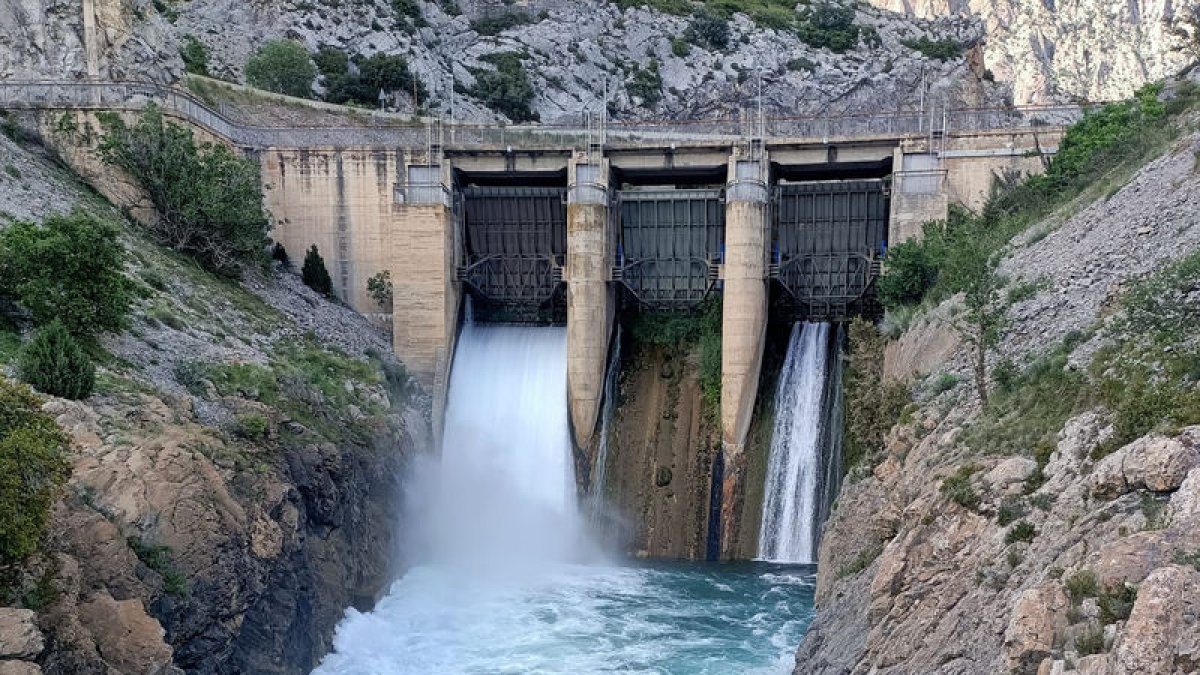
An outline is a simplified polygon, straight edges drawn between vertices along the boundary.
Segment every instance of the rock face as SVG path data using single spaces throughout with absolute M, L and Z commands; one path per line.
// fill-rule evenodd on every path
M 1062 673 L 1195 673 L 1200 616 L 1194 607 L 1200 557 L 1200 426 L 1148 434 L 1095 459 L 1115 434 L 1113 414 L 1099 408 L 1074 415 L 1064 423 L 1048 456 L 1035 461 L 1033 448 L 1009 457 L 973 450 L 964 433 L 980 412 L 971 391 L 965 348 L 947 349 L 944 337 L 920 322 L 899 341 L 908 354 L 922 354 L 927 343 L 941 362 L 897 356 L 892 363 L 898 376 L 921 368 L 959 374 L 963 382 L 949 392 L 920 395 L 910 421 L 893 427 L 886 440 L 887 456 L 869 475 L 845 484 L 821 539 L 816 598 L 819 611 L 797 654 L 796 673 Z M 1193 172 L 1196 137 L 1190 135 L 1162 157 L 1147 164 L 1118 191 L 1080 210 L 1047 235 L 1016 242 L 1000 268 L 1010 275 L 1043 281 L 1041 291 L 1009 308 L 1009 325 L 997 351 L 1017 363 L 1027 363 L 1063 341 L 1068 332 L 1094 328 L 1095 336 L 1073 348 L 1063 368 L 1085 368 L 1102 344 L 1111 344 L 1122 323 L 1108 319 L 1118 306 L 1114 301 L 1131 280 L 1157 270 L 1200 246 L 1192 205 L 1200 193 L 1200 178 Z M 943 492 L 943 479 L 953 475 L 967 487 Z M 948 303 L 930 313 L 934 318 L 949 309 Z
M 251 274 L 241 285 L 211 277 L 144 240 L 134 227 L 121 234 L 131 252 L 130 277 L 152 281 L 136 303 L 127 332 L 104 337 L 113 360 L 101 368 L 98 391 L 83 402 L 52 399 L 43 406 L 72 438 L 72 475 L 62 500 L 54 507 L 46 554 L 29 562 L 24 596 L 40 597 L 36 611 L 0 609 L 0 673 L 44 672 L 48 674 L 308 673 L 329 650 L 334 627 L 348 607 L 368 608 L 402 568 L 403 497 L 402 474 L 409 460 L 428 447 L 428 400 L 407 384 L 401 368 L 386 356 L 389 341 L 353 310 L 323 300 L 287 273 Z M 36 219 L 80 204 L 122 222 L 53 163 L 0 137 L 0 162 L 18 168 L 30 183 L 18 217 Z M 0 193 L 21 199 L 21 185 L 5 184 Z
M 1016 104 L 1042 104 L 1062 101 L 1074 97 L 1098 102 L 1122 98 L 1146 82 L 1166 77 L 1187 63 L 1187 57 L 1172 50 L 1170 27 L 1178 19 L 1181 7 L 1167 0 L 1153 0 L 1141 3 L 1105 3 L 1094 0 L 1068 0 L 1064 2 L 1031 2 L 1020 0 L 870 0 L 873 5 L 917 17 L 930 18 L 956 16 L 976 18 L 984 24 L 987 36 L 982 46 L 983 66 L 994 73 L 995 77 L 1012 85 L 1013 99 Z

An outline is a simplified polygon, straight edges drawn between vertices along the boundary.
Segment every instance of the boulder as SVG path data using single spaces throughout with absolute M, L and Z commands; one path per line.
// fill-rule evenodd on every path
M 1180 487 L 1191 470 L 1200 465 L 1200 452 L 1195 441 L 1200 434 L 1200 427 L 1190 427 L 1177 437 L 1172 438 L 1156 435 L 1145 436 L 1123 447 L 1100 461 L 1095 468 L 1089 480 L 1091 492 L 1095 497 L 1111 500 L 1123 494 L 1140 489 L 1148 489 L 1158 492 L 1174 491 Z
M 1032 459 L 1024 457 L 1012 457 L 1001 462 L 997 465 L 982 478 L 983 482 L 991 491 L 1001 493 L 1019 492 L 1025 480 L 1029 478 L 1037 468 L 1037 463 Z
M 32 659 L 37 657 L 42 651 L 44 647 L 44 639 L 42 634 L 35 624 L 35 614 L 31 610 L 11 608 L 0 608 L 0 659 Z
M 1168 565 L 1160 568 L 1151 573 L 1139 587 L 1137 598 L 1125 627 L 1124 633 L 1115 650 L 1116 673 L 1164 673 L 1177 672 L 1176 665 L 1189 663 L 1195 666 L 1200 663 L 1200 572 L 1190 566 Z
M 43 671 L 37 664 L 27 661 L 0 661 L 0 675 L 42 675 Z
M 96 645 L 104 660 L 119 671 L 127 673 L 151 673 L 170 672 L 172 668 L 173 649 L 164 641 L 165 632 L 158 620 L 148 615 L 140 599 L 117 601 L 105 591 L 100 591 L 78 609 L 81 622 L 93 636 Z
M 1069 604 L 1068 599 L 1058 585 L 1046 587 L 1036 587 L 1028 589 L 1019 596 L 1013 610 L 1004 638 L 1004 645 L 1009 671 L 1016 673 L 1036 674 L 1044 659 L 1051 656 L 1056 634 L 1065 626 L 1065 614 Z

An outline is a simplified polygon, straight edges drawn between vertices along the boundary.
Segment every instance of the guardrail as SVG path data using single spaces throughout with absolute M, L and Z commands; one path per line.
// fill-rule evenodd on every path
M 284 127 L 250 126 L 234 122 L 189 93 L 172 86 L 147 83 L 79 81 L 0 81 L 0 109 L 73 109 L 140 110 L 152 102 L 240 146 L 260 148 L 375 145 L 422 146 L 430 142 L 432 133 L 426 125 L 381 125 L 345 127 L 302 126 Z M 762 130 L 769 139 L 828 141 L 832 138 L 872 136 L 905 136 L 1063 127 L 1081 118 L 1089 108 L 1074 106 L 1031 106 L 1006 109 L 948 110 L 937 113 L 916 111 L 834 116 L 772 116 L 763 120 Z M 735 142 L 757 133 L 758 122 L 744 118 L 693 120 L 643 120 L 611 122 L 605 131 L 611 145 L 663 142 Z M 510 147 L 584 147 L 591 137 L 588 127 L 570 124 L 516 125 L 445 124 L 455 147 L 490 146 Z

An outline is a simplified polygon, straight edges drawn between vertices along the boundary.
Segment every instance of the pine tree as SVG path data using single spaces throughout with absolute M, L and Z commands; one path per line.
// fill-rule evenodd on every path
M 303 283 L 319 293 L 327 297 L 332 296 L 332 280 L 318 251 L 318 247 L 314 244 L 307 252 L 304 261 L 301 272 Z
M 36 389 L 47 394 L 76 400 L 85 398 L 91 394 L 95 384 L 95 372 L 93 363 L 60 321 L 55 320 L 42 329 L 23 347 L 18 364 L 21 378 Z

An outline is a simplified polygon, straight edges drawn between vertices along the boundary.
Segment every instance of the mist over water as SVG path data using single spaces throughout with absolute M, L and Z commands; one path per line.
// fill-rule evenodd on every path
M 829 323 L 798 323 L 793 326 L 784 367 L 780 373 L 775 401 L 775 416 L 766 481 L 758 553 L 759 559 L 776 562 L 811 563 L 815 561 L 817 517 L 820 507 L 820 483 L 823 478 L 822 442 L 823 407 L 827 366 Z
M 790 674 L 794 651 L 812 615 L 813 570 L 757 564 L 631 563 L 600 555 L 588 531 L 590 519 L 581 517 L 576 491 L 566 397 L 566 338 L 565 329 L 469 325 L 462 331 L 451 377 L 441 458 L 415 474 L 405 492 L 419 503 L 410 546 L 421 562 L 398 580 L 370 613 L 350 609 L 335 633 L 334 649 L 314 672 L 324 675 L 454 675 L 634 673 L 683 675 Z

